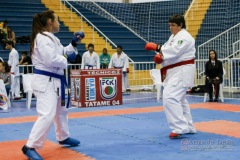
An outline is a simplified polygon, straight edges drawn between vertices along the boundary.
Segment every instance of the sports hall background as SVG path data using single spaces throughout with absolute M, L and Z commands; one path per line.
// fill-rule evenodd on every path
M 161 160 L 180 159 L 184 160 L 193 159 L 211 159 L 215 160 L 238 159 L 240 149 L 239 88 L 240 16 L 240 0 L 184 0 L 129 4 L 131 3 L 117 3 L 91 2 L 82 1 L 78 2 L 51 0 L 0 0 L 0 22 L 7 20 L 9 25 L 18 37 L 30 36 L 32 19 L 34 14 L 49 9 L 54 10 L 61 20 L 61 31 L 57 34 L 63 45 L 67 45 L 71 40 L 73 32 L 83 30 L 86 36 L 82 44 L 78 45 L 79 53 L 83 53 L 89 43 L 94 43 L 96 52 L 100 54 L 105 46 L 111 54 L 115 53 L 116 45 L 122 45 L 125 53 L 130 57 L 130 68 L 129 79 L 131 88 L 136 91 L 123 96 L 123 105 L 117 106 L 81 108 L 70 107 L 69 119 L 70 131 L 73 137 L 78 138 L 81 142 L 80 146 L 72 148 L 66 148 L 58 145 L 54 134 L 54 127 L 50 131 L 47 142 L 40 153 L 46 160 L 83 160 L 87 159 L 108 160 Z M 206 61 L 209 49 L 214 49 L 218 52 L 219 58 L 223 61 L 226 72 L 224 79 L 224 102 L 214 103 L 203 103 L 203 93 L 195 95 L 191 94 L 188 95 L 194 121 L 198 132 L 193 135 L 187 135 L 177 140 L 168 139 L 169 130 L 163 110 L 161 99 L 157 100 L 155 92 L 149 92 L 148 89 L 152 89 L 153 82 L 148 70 L 161 67 L 152 62 L 154 53 L 145 51 L 144 47 L 147 41 L 163 44 L 167 40 L 170 34 L 168 27 L 168 18 L 174 13 L 184 14 L 187 22 L 187 28 L 196 40 L 197 51 L 196 55 L 197 69 L 195 82 L 196 86 L 204 83 L 203 65 Z M 32 126 L 36 118 L 35 99 L 32 100 L 31 109 L 26 108 L 25 98 L 21 100 L 12 102 L 12 106 L 8 111 L 0 113 L 0 156 L 0 160 L 13 159 L 25 160 L 25 158 L 20 149 L 27 139 Z M 18 41 L 15 47 L 19 53 L 29 49 L 29 43 Z M 4 60 L 8 60 L 9 51 L 1 49 L 0 55 Z

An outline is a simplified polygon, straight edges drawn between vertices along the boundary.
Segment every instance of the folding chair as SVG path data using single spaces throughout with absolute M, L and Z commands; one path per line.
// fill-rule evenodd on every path
M 153 81 L 153 92 L 156 86 L 157 89 L 157 99 L 163 98 L 162 97 L 163 88 L 162 84 L 161 77 L 160 69 L 151 69 L 150 71 L 150 75 Z
M 223 102 L 224 102 L 223 90 L 224 82 L 224 77 L 226 73 L 225 69 L 223 67 L 223 81 L 219 86 L 219 97 L 222 103 Z M 206 102 L 207 101 L 208 93 L 205 93 L 204 96 L 204 102 Z M 212 88 L 214 89 L 214 87 Z M 213 91 L 214 94 L 214 90 Z
M 30 108 L 31 107 L 31 103 L 33 91 L 31 87 L 31 83 L 33 74 L 29 73 L 31 74 L 22 74 L 23 88 L 23 89 L 26 94 L 26 104 L 27 108 Z

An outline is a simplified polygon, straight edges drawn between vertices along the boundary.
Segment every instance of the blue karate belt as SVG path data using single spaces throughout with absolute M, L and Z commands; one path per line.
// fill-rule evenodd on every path
M 61 106 L 65 106 L 65 86 L 68 86 L 67 83 L 65 75 L 61 75 L 46 71 L 40 70 L 39 70 L 35 68 L 34 71 L 35 74 L 46 75 L 46 76 L 50 76 L 50 78 L 52 77 L 60 79 L 61 83 Z M 68 94 L 68 99 L 66 107 L 68 108 L 69 106 L 70 98 L 69 91 Z
M 88 69 L 93 69 L 94 66 L 92 65 L 84 65 L 88 67 Z
M 115 67 L 114 65 L 114 68 L 118 69 L 122 69 L 124 67 Z

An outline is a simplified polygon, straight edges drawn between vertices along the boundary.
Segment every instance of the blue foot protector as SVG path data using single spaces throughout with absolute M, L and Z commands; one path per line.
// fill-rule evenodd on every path
M 80 144 L 80 141 L 77 140 L 69 137 L 68 138 L 62 141 L 59 141 L 59 144 L 64 145 L 76 146 Z
M 43 159 L 37 152 L 34 148 L 30 148 L 25 145 L 22 147 L 22 152 L 31 160 L 43 160 Z

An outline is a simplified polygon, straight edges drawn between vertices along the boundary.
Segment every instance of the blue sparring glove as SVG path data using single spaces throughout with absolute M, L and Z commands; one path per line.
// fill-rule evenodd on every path
M 73 42 L 78 43 L 79 41 L 80 40 L 84 38 L 85 36 L 84 32 L 80 31 L 75 33 L 74 32 L 73 41 Z
M 73 51 L 66 51 L 66 54 L 65 52 L 64 56 L 68 61 L 72 61 L 76 59 L 76 53 Z

